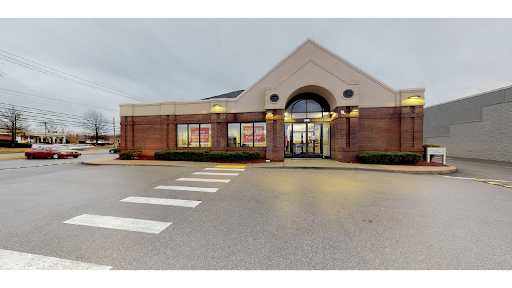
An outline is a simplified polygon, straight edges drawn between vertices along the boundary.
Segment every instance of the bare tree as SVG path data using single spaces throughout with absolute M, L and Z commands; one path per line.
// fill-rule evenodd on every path
M 0 128 L 8 130 L 11 134 L 11 144 L 15 144 L 16 134 L 19 131 L 26 131 L 28 128 L 28 124 L 26 120 L 22 114 L 20 110 L 13 106 L 0 110 Z
M 44 133 L 48 133 L 50 132 L 57 131 L 58 125 L 52 120 L 47 120 L 49 121 L 44 121 L 38 122 L 37 126 L 38 126 L 39 129 L 44 129 Z
M 84 114 L 82 122 L 82 127 L 88 131 L 95 139 L 98 145 L 98 140 L 100 136 L 104 134 L 108 131 L 109 123 L 104 113 L 94 110 L 89 110 Z

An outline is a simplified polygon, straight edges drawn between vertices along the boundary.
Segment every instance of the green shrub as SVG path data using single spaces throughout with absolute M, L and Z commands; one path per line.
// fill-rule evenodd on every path
M 154 160 L 180 161 L 189 161 L 202 162 L 206 162 L 210 160 L 210 151 L 204 150 L 172 150 L 168 151 L 155 152 L 154 156 Z
M 157 152 L 153 155 L 155 160 L 179 161 L 185 161 L 206 162 L 212 160 L 228 161 L 247 160 L 258 159 L 260 156 L 260 152 L 256 151 L 249 151 L 227 152 L 212 152 L 205 150 L 172 150 L 170 151 L 165 151 Z
M 366 151 L 358 153 L 358 161 L 368 164 L 387 164 L 385 163 L 394 164 L 414 164 L 422 160 L 422 155 L 417 154 L 408 152 L 402 152 L 394 151 L 390 152 L 370 151 Z
M 128 150 L 130 151 L 126 151 L 119 154 L 120 159 L 123 160 L 130 160 L 134 158 L 132 157 L 136 157 L 140 155 L 142 151 L 140 150 Z
M 31 148 L 32 146 L 32 144 L 30 143 L 16 143 L 12 144 L 9 142 L 0 142 L 0 147 L 15 148 Z
M 436 144 L 428 143 L 424 143 L 423 146 L 423 148 L 432 147 L 441 147 L 440 145 Z
M 211 152 L 210 155 L 210 160 L 231 161 L 248 160 L 259 159 L 260 155 L 260 152 L 256 151 L 239 151 L 235 152 Z

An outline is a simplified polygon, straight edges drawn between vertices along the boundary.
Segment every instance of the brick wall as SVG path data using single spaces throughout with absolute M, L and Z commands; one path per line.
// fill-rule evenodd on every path
M 367 108 L 361 108 L 358 116 L 351 116 L 348 112 L 357 107 L 345 106 L 337 107 L 333 110 L 339 116 L 331 122 L 331 158 L 343 162 L 352 162 L 357 160 L 357 154 L 362 151 L 402 151 L 423 154 L 422 140 L 423 136 L 423 106 L 417 106 L 391 107 Z M 347 114 L 344 115 L 339 112 L 344 110 Z
M 177 115 L 145 116 L 121 117 L 121 151 L 134 150 L 142 150 L 142 156 L 152 156 L 156 151 L 175 150 L 199 150 L 222 151 L 260 151 L 260 158 L 266 158 L 266 147 L 227 147 L 227 123 L 232 122 L 240 123 L 247 122 L 266 122 L 265 116 L 265 112 L 238 113 L 231 113 L 227 114 L 223 113 L 205 114 Z M 176 124 L 211 124 L 211 147 L 176 147 Z M 267 135 L 269 134 L 267 127 Z
M 238 113 L 225 113 L 203 114 L 121 117 L 121 150 L 143 150 L 142 155 L 152 156 L 155 151 L 176 150 L 245 151 L 260 151 L 261 158 L 277 161 L 283 161 L 285 148 L 284 139 L 284 110 L 271 110 L 272 114 L 264 112 Z M 422 153 L 423 123 L 423 106 L 401 107 L 362 108 L 358 115 L 351 115 L 347 113 L 356 106 L 343 106 L 333 109 L 339 115 L 331 123 L 331 158 L 343 162 L 352 162 L 357 160 L 357 154 L 361 151 L 404 151 Z M 266 137 L 267 147 L 227 147 L 227 123 L 243 123 L 246 122 L 266 122 L 267 130 Z M 176 124 L 199 124 L 210 123 L 212 128 L 211 135 L 212 143 L 211 147 L 176 147 Z M 346 115 L 340 114 L 341 110 L 347 111 Z

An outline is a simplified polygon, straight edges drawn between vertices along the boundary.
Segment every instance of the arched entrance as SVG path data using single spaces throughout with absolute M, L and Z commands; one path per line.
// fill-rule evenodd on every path
M 295 96 L 287 103 L 285 111 L 285 157 L 310 158 L 330 157 L 330 116 L 331 118 L 329 103 L 320 95 L 313 93 L 302 93 Z

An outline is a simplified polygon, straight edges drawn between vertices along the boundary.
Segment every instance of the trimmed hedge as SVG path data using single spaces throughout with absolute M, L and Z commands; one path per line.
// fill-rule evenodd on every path
M 30 143 L 16 143 L 12 144 L 9 142 L 0 142 L 0 147 L 15 148 L 31 148 L 32 146 L 32 144 Z
M 394 164 L 415 164 L 423 159 L 422 155 L 417 154 L 408 152 L 399 152 L 395 151 L 391 152 L 369 151 L 365 151 L 358 154 L 358 161 L 368 164 L 387 164 L 385 163 Z
M 119 154 L 120 159 L 123 160 L 130 160 L 134 158 L 132 157 L 136 157 L 140 155 L 142 151 L 140 150 L 128 150 L 130 151 L 126 151 Z
M 436 144 L 428 143 L 424 143 L 423 146 L 423 148 L 432 147 L 441 147 L 440 145 Z
M 244 160 L 249 160 L 258 159 L 260 156 L 260 152 L 256 151 L 249 151 L 227 152 L 211 152 L 207 150 L 172 150 L 168 151 L 155 152 L 154 156 L 154 160 L 180 161 L 186 161 L 205 162 L 213 160 L 229 161 Z

